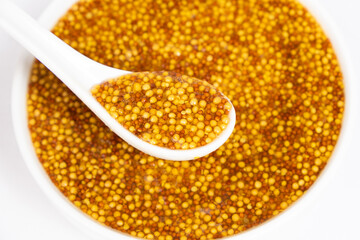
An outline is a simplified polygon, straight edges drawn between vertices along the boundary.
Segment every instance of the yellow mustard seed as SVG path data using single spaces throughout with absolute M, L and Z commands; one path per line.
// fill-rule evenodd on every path
M 149 156 L 133 148 L 113 133 L 59 80 L 38 61 L 34 63 L 31 74 L 27 102 L 28 123 L 35 152 L 52 182 L 81 211 L 100 223 L 133 236 L 148 239 L 219 239 L 243 232 L 265 222 L 285 210 L 309 189 L 325 167 L 336 145 L 346 104 L 341 69 L 330 41 L 308 11 L 295 0 L 180 1 L 166 0 L 151 1 L 129 0 L 87 0 L 76 3 L 59 21 L 53 29 L 54 33 L 82 53 L 97 61 L 110 66 L 134 72 L 165 70 L 205 80 L 218 89 L 232 101 L 238 117 L 233 133 L 226 143 L 210 155 L 188 162 L 166 161 Z M 113 102 L 117 102 L 124 111 L 115 115 L 120 122 L 131 121 L 132 114 L 138 115 L 135 121 L 145 121 L 143 128 L 155 134 L 141 135 L 149 141 L 154 136 L 175 130 L 177 124 L 184 127 L 192 122 L 191 132 L 186 136 L 179 132 L 170 137 L 155 140 L 164 144 L 172 142 L 181 149 L 180 141 L 196 147 L 201 144 L 209 128 L 216 129 L 210 125 L 210 119 L 198 117 L 188 118 L 181 115 L 189 114 L 183 109 L 172 113 L 171 105 L 189 101 L 191 112 L 203 115 L 199 98 L 191 85 L 176 85 L 174 91 L 163 91 L 172 80 L 167 76 L 155 89 L 150 82 L 155 76 L 143 76 L 143 84 L 129 82 L 125 90 L 132 93 L 119 96 L 120 91 L 114 89 L 100 96 L 108 110 L 114 111 Z M 130 103 L 133 94 L 141 93 L 150 101 Z M 165 117 L 169 119 L 166 129 L 159 125 Z M 157 106 L 146 113 L 136 110 Z M 169 96 L 165 101 L 156 97 L 163 94 Z M 225 110 L 231 107 L 225 102 L 220 102 Z M 149 121 L 152 116 L 157 116 L 157 123 Z M 214 103 L 214 99 L 206 102 L 206 107 Z M 145 93 L 151 90 L 153 95 L 148 98 Z M 157 115 L 158 109 L 163 112 L 162 118 Z M 188 122 L 184 126 L 180 122 L 183 118 Z M 226 125 L 228 118 L 219 119 Z M 178 98 L 183 89 L 188 92 Z
M 111 79 L 93 88 L 92 93 L 99 103 L 104 106 L 109 106 L 107 109 L 111 116 L 131 132 L 145 141 L 163 147 L 174 149 L 191 149 L 211 143 L 226 127 L 228 123 L 223 120 L 229 118 L 229 110 L 223 105 L 230 104 L 224 96 L 212 86 L 206 82 L 190 77 L 170 72 L 162 71 L 164 72 L 144 72 L 125 75 L 115 79 Z M 201 132 L 195 136 L 192 129 L 199 124 L 205 125 L 210 124 L 214 129 L 208 127 L 205 132 Z M 180 136 L 179 140 L 172 138 L 176 133 Z M 189 137 L 188 143 L 185 143 L 181 138 Z M 194 113 L 192 106 L 199 106 Z M 159 133 L 155 133 L 158 128 L 163 130 Z M 138 107 L 138 102 L 146 104 Z M 111 99 L 110 104 L 104 99 Z M 129 95 L 131 96 L 126 99 L 122 97 Z M 142 85 L 142 90 L 139 90 L 139 85 Z M 192 96 L 190 100 L 187 95 Z M 165 138 L 162 142 L 158 140 Z M 164 109 L 164 104 L 166 104 L 166 109 Z

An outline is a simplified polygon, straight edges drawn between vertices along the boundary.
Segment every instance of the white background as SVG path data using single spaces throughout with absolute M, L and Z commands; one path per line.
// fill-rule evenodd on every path
M 10 97 L 13 73 L 19 58 L 19 54 L 22 50 L 20 46 L 0 29 L 0 163 L 0 240 L 34 239 L 39 240 L 57 239 L 78 240 L 88 239 L 90 238 L 69 222 L 52 204 L 36 184 L 21 157 L 14 137 L 10 107 L 11 103 Z M 359 155 L 360 141 L 353 140 L 349 149 L 348 156 L 343 159 L 330 183 L 323 190 L 315 203 L 285 225 L 273 231 L 267 232 L 266 239 L 289 240 L 287 239 L 298 240 L 303 239 L 316 240 L 320 239 L 353 240 L 360 240 L 360 160 Z M 334 21 L 343 36 L 350 51 L 351 60 L 357 72 L 360 72 L 360 0 L 313 0 L 319 2 Z M 51 0 L 12 0 L 36 18 Z M 351 84 L 351 88 L 356 88 L 360 93 L 360 79 L 356 78 Z M 352 131 L 355 137 L 360 135 L 360 126 Z M 358 107 L 360 113 L 360 103 L 355 103 Z M 265 239 L 264 236 L 258 239 Z

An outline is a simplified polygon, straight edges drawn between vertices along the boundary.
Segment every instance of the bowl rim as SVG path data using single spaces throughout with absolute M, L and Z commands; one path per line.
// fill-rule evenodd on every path
M 352 137 L 351 130 L 356 123 L 352 116 L 355 111 L 354 104 L 356 96 L 355 88 L 348 87 L 355 78 L 353 67 L 350 61 L 350 56 L 343 38 L 336 25 L 318 2 L 311 0 L 298 0 L 314 17 L 330 40 L 337 56 L 343 75 L 345 90 L 345 108 L 340 135 L 334 150 L 325 167 L 318 178 L 304 194 L 283 212 L 259 225 L 237 234 L 226 238 L 239 240 L 265 236 L 266 233 L 277 231 L 281 225 L 283 225 L 303 212 L 313 203 L 324 190 L 329 180 L 335 177 L 338 167 L 341 163 L 341 156 L 346 156 L 347 150 Z M 101 224 L 83 212 L 69 201 L 52 182 L 43 168 L 35 152 L 28 127 L 27 123 L 26 100 L 30 72 L 34 57 L 23 50 L 18 66 L 15 71 L 11 96 L 12 94 L 11 104 L 13 124 L 16 138 L 21 154 L 29 170 L 44 193 L 66 218 L 77 226 L 85 233 L 94 236 L 109 239 L 117 239 L 132 240 L 134 237 Z M 49 29 L 53 27 L 56 23 L 77 0 L 54 0 L 43 12 L 39 20 L 42 25 Z

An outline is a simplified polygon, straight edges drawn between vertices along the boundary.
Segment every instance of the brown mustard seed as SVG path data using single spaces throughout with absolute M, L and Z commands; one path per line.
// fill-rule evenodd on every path
M 133 72 L 166 70 L 206 80 L 227 96 L 234 105 L 237 115 L 237 122 L 233 133 L 226 143 L 213 153 L 197 160 L 180 162 L 166 161 L 149 156 L 133 148 L 110 131 L 83 103 L 38 61 L 33 65 L 28 94 L 28 122 L 35 151 L 46 172 L 57 187 L 75 206 L 100 223 L 133 236 L 148 239 L 215 239 L 233 235 L 254 227 L 279 214 L 303 195 L 316 180 L 326 165 L 335 147 L 341 127 L 345 103 L 341 70 L 329 40 L 315 20 L 300 3 L 293 0 L 176 1 L 172 0 L 145 1 L 141 0 L 83 0 L 73 6 L 54 28 L 54 33 L 79 51 L 99 62 Z
M 152 144 L 172 149 L 191 149 L 211 143 L 227 126 L 230 120 L 229 113 L 232 107 L 231 103 L 214 87 L 205 81 L 171 72 L 161 71 L 163 72 L 148 72 L 134 73 L 122 76 L 118 78 L 109 80 L 92 88 L 92 94 L 97 100 L 110 114 L 114 118 L 127 129 L 134 134 L 144 140 Z

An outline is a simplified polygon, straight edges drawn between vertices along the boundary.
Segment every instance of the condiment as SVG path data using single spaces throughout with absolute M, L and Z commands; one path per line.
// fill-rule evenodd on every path
M 156 159 L 138 151 L 116 136 L 99 120 L 58 80 L 40 63 L 36 62 L 33 67 L 29 89 L 28 104 L 29 126 L 36 153 L 50 178 L 63 194 L 77 207 L 97 221 L 117 230 L 142 238 L 153 239 L 211 239 L 231 236 L 256 226 L 279 214 L 304 194 L 316 180 L 331 156 L 340 132 L 345 102 L 341 70 L 330 41 L 315 20 L 299 2 L 292 0 L 258 1 L 252 0 L 224 1 L 175 1 L 171 0 L 147 1 L 102 1 L 89 0 L 76 3 L 54 28 L 54 33 L 78 50 L 99 62 L 130 71 L 171 71 L 208 81 L 228 97 L 236 108 L 237 122 L 233 134 L 226 143 L 210 155 L 193 161 L 177 162 Z
M 93 88 L 92 93 L 97 100 L 110 114 L 114 118 L 128 130 L 145 141 L 155 145 L 172 149 L 180 149 L 184 150 L 191 149 L 209 144 L 219 136 L 223 130 L 225 130 L 229 122 L 229 112 L 232 107 L 231 103 L 214 87 L 205 81 L 174 73 L 164 71 L 160 72 L 144 72 L 125 75 L 115 79 L 111 79 Z

